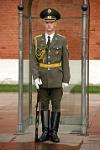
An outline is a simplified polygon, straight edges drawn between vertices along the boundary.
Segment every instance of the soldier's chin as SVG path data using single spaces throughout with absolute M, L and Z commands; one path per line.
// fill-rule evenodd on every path
M 51 30 L 51 32 L 55 30 L 51 29 L 48 29 L 49 30 L 46 30 L 50 32 Z

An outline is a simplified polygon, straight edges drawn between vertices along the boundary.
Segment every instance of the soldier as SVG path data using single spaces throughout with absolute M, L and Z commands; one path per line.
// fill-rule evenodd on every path
M 70 78 L 70 73 L 68 55 L 67 42 L 64 36 L 61 35 L 56 32 L 56 28 L 57 22 L 61 17 L 59 12 L 51 8 L 47 8 L 40 13 L 40 17 L 43 19 L 43 23 L 45 28 L 45 32 L 42 34 L 35 37 L 34 36 L 33 44 L 32 65 L 32 69 L 34 81 L 35 85 L 38 90 L 40 98 L 41 106 L 41 112 L 42 130 L 42 134 L 39 139 L 40 143 L 41 142 L 51 139 L 50 140 L 54 142 L 59 142 L 60 140 L 57 134 L 59 126 L 60 116 L 61 99 L 63 94 L 63 87 L 64 87 L 68 86 Z M 52 110 L 50 115 L 49 107 L 49 104 L 51 100 Z

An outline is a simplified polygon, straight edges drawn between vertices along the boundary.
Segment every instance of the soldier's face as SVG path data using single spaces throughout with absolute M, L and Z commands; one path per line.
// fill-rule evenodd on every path
M 52 20 L 53 21 L 49 20 L 45 20 L 44 23 L 45 28 L 46 32 L 54 32 L 56 28 L 56 23 L 57 25 L 56 21 Z

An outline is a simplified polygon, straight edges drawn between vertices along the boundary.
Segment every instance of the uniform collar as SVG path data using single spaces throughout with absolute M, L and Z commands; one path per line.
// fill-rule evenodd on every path
M 57 33 L 56 32 L 52 34 L 55 34 L 53 36 L 53 40 L 51 41 L 50 48 L 55 44 L 55 42 L 59 41 L 58 40 Z M 46 35 L 45 34 L 47 33 L 43 33 L 42 36 L 42 43 L 44 43 L 45 47 L 47 47 L 46 42 L 47 42 L 46 39 Z
M 55 32 L 51 34 L 50 35 L 46 33 L 45 32 L 45 37 L 47 40 L 48 36 L 50 36 L 50 40 L 51 42 L 55 34 Z

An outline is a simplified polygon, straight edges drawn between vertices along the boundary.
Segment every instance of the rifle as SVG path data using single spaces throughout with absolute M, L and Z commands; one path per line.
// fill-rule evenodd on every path
M 36 110 L 35 123 L 35 142 L 39 141 L 38 140 L 38 134 L 39 120 L 39 98 L 40 100 L 39 96 L 40 98 L 39 94 L 39 90 L 37 90 L 37 97 Z

